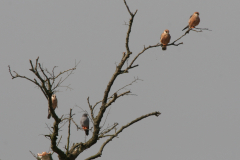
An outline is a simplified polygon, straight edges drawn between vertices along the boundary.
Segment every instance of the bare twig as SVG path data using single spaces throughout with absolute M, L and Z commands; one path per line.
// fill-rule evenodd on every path
M 207 28 L 193 28 L 195 29 L 199 29 L 200 31 L 204 30 L 213 31 Z
M 71 75 L 72 75 L 74 70 L 76 70 L 77 66 L 79 65 L 80 61 L 76 64 L 75 62 L 75 66 L 72 68 L 59 73 L 54 79 L 56 79 L 61 75 L 65 73 L 68 73 L 66 77 L 62 80 L 62 77 L 57 84 L 53 89 L 54 90 L 58 87 Z M 67 72 L 71 71 L 70 72 L 70 73 Z
M 38 160 L 39 160 L 39 158 L 29 150 L 29 151 L 33 156 L 34 157 Z
M 52 133 L 52 131 L 48 125 L 46 124 L 48 123 L 45 123 L 50 132 Z
M 68 122 L 66 121 L 65 121 L 62 126 L 59 127 L 60 130 L 63 126 L 66 126 L 64 125 Z M 66 120 L 64 119 L 60 121 Z M 67 119 L 68 119 L 68 118 L 67 117 Z
M 94 121 L 94 115 L 92 105 L 90 105 L 89 98 L 88 96 L 87 100 L 91 114 L 91 117 Z
M 106 121 L 111 109 L 111 107 L 110 107 L 105 119 L 105 120 L 103 124 L 100 128 L 104 127 Z
M 10 68 L 10 65 L 8 65 L 10 75 L 12 76 L 12 79 L 17 78 L 17 77 L 24 78 L 34 83 L 35 83 L 35 82 L 27 77 L 19 75 L 17 72 L 13 71 L 16 75 L 14 77 L 13 75 Z
M 58 146 L 62 138 L 62 134 L 57 144 L 57 146 Z
M 133 15 L 130 10 L 126 2 L 126 0 L 124 0 L 124 2 L 128 11 L 131 16 L 133 16 Z
M 139 77 L 135 78 L 134 76 L 134 80 L 130 83 L 117 90 L 116 93 L 121 90 L 127 87 L 128 86 L 129 86 L 138 81 L 138 80 L 142 81 L 144 81 L 138 78 Z
M 115 93 L 112 99 L 107 103 L 105 107 L 107 108 L 109 106 L 114 102 L 115 102 L 116 99 L 120 97 L 128 94 L 132 92 L 129 91 L 127 91 L 123 93 L 119 95 L 118 95 Z
M 121 90 L 126 88 L 126 87 L 131 85 L 139 80 L 144 81 L 142 80 L 137 77 L 138 78 L 134 78 L 134 80 L 130 83 L 117 90 L 117 91 L 108 98 L 109 99 L 113 98 L 114 94 L 120 91 Z M 92 107 L 93 109 L 94 110 L 97 105 L 102 102 L 102 100 L 97 102 L 96 102 L 94 106 Z M 122 96 L 122 95 L 121 93 L 118 97 Z M 124 95 L 125 95 L 125 94 L 124 93 Z
M 107 128 L 102 131 L 99 135 L 100 135 L 99 138 L 102 138 L 103 135 L 110 132 L 112 130 L 118 125 L 118 123 L 114 123 L 111 128 L 110 126 L 109 129 Z

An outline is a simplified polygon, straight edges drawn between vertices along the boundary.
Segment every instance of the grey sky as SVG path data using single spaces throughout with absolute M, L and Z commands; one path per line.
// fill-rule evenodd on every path
M 148 50 L 135 62 L 140 66 L 131 70 L 129 74 L 124 74 L 115 82 L 111 93 L 132 81 L 137 76 L 142 80 L 128 88 L 138 96 L 128 96 L 120 98 L 112 107 L 107 121 L 108 125 L 118 121 L 121 126 L 140 116 L 157 110 L 162 113 L 158 118 L 154 117 L 147 118 L 128 128 L 106 146 L 100 159 L 105 160 L 111 159 L 120 160 L 124 159 L 143 160 L 147 159 L 178 160 L 228 160 L 240 159 L 240 109 L 239 105 L 240 87 L 240 56 L 239 51 L 240 47 L 239 12 L 240 1 L 236 0 L 227 1 L 223 0 L 201 0 L 197 1 L 183 0 L 153 0 L 149 1 L 137 0 L 127 0 L 131 11 L 138 10 L 133 26 L 130 39 L 130 47 L 134 56 L 142 50 L 144 45 L 153 45 L 158 42 L 161 34 L 165 29 L 169 29 L 172 39 L 175 40 L 183 34 L 182 30 L 187 24 L 189 16 L 197 10 L 200 14 L 201 21 L 199 27 L 212 29 L 214 31 L 205 31 L 201 33 L 192 32 L 181 40 L 184 44 L 177 47 L 171 45 L 164 53 L 160 47 Z M 75 73 L 63 85 L 71 84 L 73 91 L 66 91 L 64 87 L 57 95 L 59 107 L 56 111 L 58 115 L 67 114 L 76 104 L 87 110 L 87 100 L 88 95 L 92 104 L 101 99 L 105 88 L 115 69 L 115 63 L 120 61 L 122 54 L 125 50 L 125 39 L 127 26 L 123 25 L 124 21 L 128 23 L 130 17 L 122 0 L 114 1 L 83 1 L 43 0 L 39 1 L 27 0 L 2 0 L 0 4 L 0 44 L 1 56 L 0 61 L 2 86 L 0 99 L 1 103 L 0 122 L 0 160 L 33 159 L 29 151 L 36 153 L 48 151 L 51 142 L 41 135 L 49 133 L 45 123 L 52 125 L 53 119 L 47 120 L 47 102 L 40 90 L 31 83 L 23 79 L 11 80 L 7 66 L 11 65 L 12 70 L 16 71 L 20 74 L 33 78 L 34 76 L 29 70 L 29 59 L 35 60 L 39 56 L 39 61 L 46 67 L 50 69 L 54 66 L 59 66 L 56 71 L 62 71 L 74 66 L 75 61 L 81 61 Z M 100 141 L 93 147 L 84 152 L 78 159 L 83 159 L 95 154 L 104 141 Z M 84 131 L 77 131 L 73 126 L 71 142 L 79 142 L 84 141 Z M 72 111 L 78 114 L 74 117 L 78 124 L 82 115 L 81 110 L 75 107 Z M 59 133 L 63 135 L 62 149 L 66 141 L 67 132 L 66 127 Z

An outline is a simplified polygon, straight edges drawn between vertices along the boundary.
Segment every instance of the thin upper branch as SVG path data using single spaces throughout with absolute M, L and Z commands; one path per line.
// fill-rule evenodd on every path
M 94 120 L 93 108 L 91 104 L 90 106 L 89 98 L 88 96 L 87 100 L 91 114 L 92 119 Z
M 109 114 L 111 109 L 111 107 L 110 107 L 105 119 L 105 120 L 102 126 L 101 127 L 101 128 L 104 127 L 105 124 Z
M 112 125 L 112 127 L 105 129 L 101 132 L 99 138 L 103 138 L 103 137 L 107 132 L 108 134 L 111 130 L 115 129 L 115 128 L 118 124 L 119 123 L 114 123 L 114 125 Z
M 38 160 L 40 160 L 40 158 L 39 158 L 34 154 L 30 151 L 29 151 L 32 155 L 34 157 Z
M 125 63 L 126 61 L 129 57 L 131 53 L 129 47 L 129 39 L 132 26 L 134 18 L 135 14 L 136 16 L 137 11 L 133 14 L 132 15 L 129 9 L 125 0 L 124 1 L 124 2 L 130 13 L 131 17 L 129 21 L 129 27 L 127 32 L 125 45 L 126 45 L 127 54 L 123 57 L 121 62 L 120 62 L 116 68 L 116 70 L 109 82 L 105 91 L 104 94 L 102 102 L 102 108 L 105 112 L 104 108 L 107 101 L 108 95 L 112 86 L 114 82 L 117 77 L 121 72 L 120 72 L 122 67 Z M 99 116 L 101 117 L 102 113 L 101 112 Z M 99 121 L 101 119 L 100 117 Z
M 131 12 L 126 2 L 126 0 L 124 0 L 124 2 L 129 13 L 131 17 L 129 21 L 128 27 L 129 26 L 127 33 L 125 45 L 126 46 L 127 54 L 132 54 L 130 53 L 129 44 L 129 39 L 131 30 L 134 17 L 136 15 L 137 11 L 137 9 L 134 14 Z
M 155 44 L 157 45 L 150 45 L 147 47 L 144 46 L 143 50 L 137 54 L 131 62 L 129 66 L 127 66 L 125 70 L 121 71 L 121 73 L 128 73 L 128 70 L 134 68 L 138 66 L 139 65 L 135 65 L 133 66 L 134 63 L 139 56 L 147 50 L 151 48 L 157 47 L 161 47 L 163 45 L 159 43 Z M 175 46 L 179 46 L 180 45 L 184 43 L 182 42 L 176 44 L 177 40 L 178 41 L 189 33 L 190 30 L 192 30 L 192 29 L 188 29 L 184 34 L 175 40 L 171 43 L 170 43 L 166 46 L 171 46 L 171 45 Z M 203 30 L 210 30 L 207 28 L 194 28 L 196 29 L 200 29 L 200 31 L 199 32 Z
M 107 103 L 105 107 L 107 108 L 109 106 L 114 102 L 115 102 L 116 99 L 120 97 L 128 94 L 132 92 L 129 91 L 127 91 L 119 95 L 116 94 L 118 93 L 115 93 L 112 99 Z
M 130 10 L 126 2 L 126 0 L 124 0 L 124 2 L 128 11 L 131 16 L 133 15 Z

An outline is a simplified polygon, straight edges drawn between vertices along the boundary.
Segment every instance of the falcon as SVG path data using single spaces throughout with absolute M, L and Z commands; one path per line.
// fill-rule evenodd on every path
M 189 23 L 182 31 L 188 28 L 191 28 L 189 29 L 194 28 L 196 27 L 194 26 L 196 26 L 200 23 L 199 12 L 194 12 L 192 16 L 191 14 L 189 21 L 187 22 Z
M 161 36 L 160 38 L 160 42 L 162 45 L 162 50 L 166 50 L 167 48 L 167 46 L 170 41 L 171 37 L 169 33 L 169 30 L 168 29 L 164 30 L 164 31 Z
M 44 152 L 41 154 L 38 153 L 37 156 L 38 154 L 38 158 L 40 158 L 42 160 L 51 160 L 51 152 L 47 153 L 48 152 Z
M 82 127 L 82 128 L 85 132 L 85 133 L 88 137 L 89 133 L 89 118 L 86 116 L 88 116 L 85 112 L 82 116 L 81 121 L 80 119 L 80 123 Z
M 56 109 L 58 107 L 57 102 L 58 104 L 57 98 L 55 94 L 52 94 L 51 101 L 52 99 L 52 107 L 55 111 L 55 107 Z M 50 119 L 51 117 L 51 113 L 49 108 L 48 111 L 48 117 L 46 118 Z

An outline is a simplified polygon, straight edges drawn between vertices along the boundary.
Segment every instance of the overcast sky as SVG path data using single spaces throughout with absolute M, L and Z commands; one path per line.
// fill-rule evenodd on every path
M 154 45 L 159 42 L 160 35 L 165 29 L 169 29 L 173 41 L 183 34 L 182 30 L 187 24 L 189 17 L 194 11 L 199 11 L 201 21 L 198 27 L 211 29 L 213 31 L 193 32 L 179 40 L 185 44 L 178 46 L 169 46 L 166 51 L 162 51 L 160 47 L 154 48 L 147 51 L 137 59 L 136 63 L 139 67 L 132 69 L 128 74 L 120 75 L 115 82 L 111 92 L 112 93 L 132 81 L 137 77 L 143 80 L 127 88 L 136 95 L 122 97 L 113 104 L 109 115 L 106 124 L 119 123 L 119 128 L 137 117 L 155 111 L 163 113 L 158 117 L 153 116 L 139 122 L 128 128 L 106 146 L 102 156 L 99 160 L 120 160 L 124 159 L 139 160 L 153 159 L 170 160 L 240 160 L 240 104 L 239 100 L 240 92 L 240 57 L 239 0 L 228 1 L 224 0 L 152 0 L 148 1 L 138 0 L 127 0 L 132 13 L 137 9 L 130 38 L 130 48 L 133 53 L 131 59 L 142 50 L 144 45 Z M 2 83 L 0 100 L 1 104 L 0 121 L 0 160 L 34 159 L 28 150 L 36 154 L 49 150 L 50 141 L 42 135 L 50 133 L 45 124 L 52 125 L 53 119 L 47 120 L 47 101 L 41 91 L 28 81 L 20 78 L 12 80 L 7 66 L 11 64 L 11 69 L 30 78 L 36 78 L 29 70 L 30 66 L 29 59 L 35 60 L 39 55 L 39 62 L 50 70 L 57 65 L 56 73 L 73 67 L 76 61 L 80 61 L 78 68 L 72 76 L 64 82 L 65 87 L 71 83 L 72 91 L 61 88 L 57 94 L 59 106 L 56 112 L 59 116 L 69 113 L 71 107 L 75 114 L 74 119 L 79 123 L 82 113 L 76 105 L 88 110 L 87 99 L 88 95 L 92 104 L 102 99 L 104 90 L 115 69 L 115 64 L 119 62 L 125 49 L 125 41 L 127 26 L 122 24 L 129 21 L 130 17 L 122 0 L 108 1 L 100 0 L 96 1 L 30 0 L 1 0 L 0 5 L 0 49 L 1 53 L 0 64 L 0 78 Z M 84 131 L 76 131 L 76 126 L 72 126 L 71 143 L 84 142 Z M 84 159 L 98 152 L 100 147 L 104 140 L 100 140 L 97 144 L 80 155 L 78 159 Z M 60 146 L 63 150 L 67 137 L 67 126 L 64 126 L 59 134 L 63 136 Z M 57 159 L 55 153 L 53 157 Z

